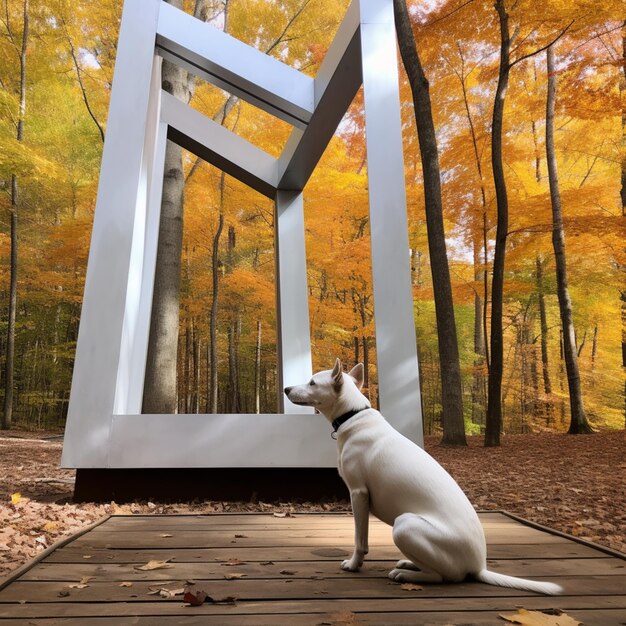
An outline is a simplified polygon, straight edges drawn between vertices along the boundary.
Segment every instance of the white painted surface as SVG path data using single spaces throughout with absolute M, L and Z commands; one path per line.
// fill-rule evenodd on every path
M 397 58 L 392 1 L 361 0 L 362 23 L 361 30 L 368 172 L 374 301 L 380 409 L 388 420 L 407 437 L 423 446 L 421 403 L 410 270 L 408 232 L 397 65 Z

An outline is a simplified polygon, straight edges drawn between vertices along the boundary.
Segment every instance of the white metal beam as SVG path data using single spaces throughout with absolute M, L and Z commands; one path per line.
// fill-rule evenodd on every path
M 313 79 L 281 62 L 255 49 L 169 4 L 163 3 L 157 29 L 157 48 L 163 56 L 213 84 L 300 128 L 305 128 L 313 113 L 314 103 Z
M 275 237 L 278 355 L 279 364 L 278 373 L 279 412 L 288 413 L 313 413 L 313 409 L 295 405 L 285 398 L 282 391 L 285 386 L 301 384 L 309 380 L 312 375 L 311 342 L 310 337 L 304 219 L 303 197 L 302 192 L 278 190 L 276 198 L 275 225 Z
M 144 212 L 148 186 L 145 151 L 149 120 L 150 89 L 154 59 L 154 45 L 159 10 L 162 5 L 161 0 L 126 0 L 123 11 L 102 161 L 79 330 L 62 460 L 63 467 L 108 466 L 109 436 L 118 380 L 123 330 L 127 304 L 128 286 L 136 211 Z
M 213 121 L 171 95 L 162 91 L 161 119 L 169 125 L 168 138 L 188 150 L 270 198 L 274 199 L 277 183 L 277 162 L 273 157 L 219 124 Z
M 336 467 L 336 445 L 329 435 L 331 427 L 322 415 L 304 414 L 301 410 L 299 414 L 226 414 L 204 415 L 191 414 L 163 415 L 113 415 L 111 429 L 111 451 L 107 468 L 207 467 Z M 95 463 L 85 467 L 104 467 Z
M 391 0 L 360 0 L 361 12 L 361 34 L 368 176 L 369 205 L 379 396 L 381 409 L 392 424 L 406 436 L 423 446 L 421 405 L 412 290 L 410 274 L 408 233 L 396 47 L 393 8 Z
M 307 128 L 303 131 L 296 127 L 292 132 L 279 159 L 279 189 L 303 189 L 362 83 L 359 11 L 358 1 L 354 0 L 350 6 L 334 40 L 328 51 L 315 79 L 315 110 Z

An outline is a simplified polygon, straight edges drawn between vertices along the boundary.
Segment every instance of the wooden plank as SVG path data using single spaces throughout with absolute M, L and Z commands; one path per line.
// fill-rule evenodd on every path
M 21 580 L 40 581 L 77 581 L 86 576 L 95 576 L 94 580 L 103 581 L 168 580 L 173 578 L 202 579 L 223 578 L 224 574 L 234 571 L 246 573 L 248 578 L 285 578 L 281 571 L 292 571 L 294 578 L 327 577 L 338 577 L 346 574 L 340 569 L 338 561 L 270 561 L 265 565 L 250 560 L 236 567 L 217 562 L 197 563 L 172 563 L 172 568 L 143 571 L 135 569 L 132 564 L 91 564 L 85 563 L 71 564 L 43 563 L 26 573 Z M 579 559 L 490 560 L 488 564 L 490 570 L 522 577 L 572 575 L 626 575 L 626 566 L 622 560 L 609 558 Z M 396 560 L 380 561 L 371 561 L 367 560 L 359 575 L 365 577 L 380 577 L 381 572 L 388 572 L 395 564 Z
M 399 613 L 438 612 L 442 615 L 449 615 L 448 611 L 467 611 L 466 616 L 475 611 L 512 611 L 523 602 L 523 606 L 530 610 L 547 610 L 558 608 L 569 613 L 593 609 L 599 598 L 586 596 L 562 597 L 529 596 L 524 598 L 506 597 L 479 597 L 451 598 L 443 603 L 441 598 L 395 598 L 391 601 L 384 599 L 330 599 L 238 602 L 234 605 L 224 604 L 207 604 L 191 608 L 182 603 L 163 600 L 159 602 L 151 601 L 138 603 L 70 602 L 35 603 L 12 605 L 0 604 L 0 618 L 33 619 L 51 617 L 121 617 L 137 615 L 148 616 L 178 616 L 187 617 L 191 614 L 200 616 L 221 615 L 293 615 L 301 613 L 310 614 L 345 611 L 372 613 L 384 612 L 390 615 Z M 626 604 L 626 596 L 605 597 L 601 610 L 623 611 Z
M 346 572 L 346 577 L 314 580 L 294 578 L 259 580 L 196 580 L 197 588 L 219 597 L 234 595 L 243 600 L 269 600 L 325 597 L 323 598 L 400 598 L 410 594 L 417 597 L 434 597 L 447 598 L 473 596 L 523 596 L 534 595 L 529 592 L 469 582 L 447 585 L 425 585 L 421 591 L 407 591 L 398 584 L 390 582 L 383 574 L 380 579 L 370 579 Z M 149 600 L 151 588 L 156 586 L 151 582 L 137 581 L 129 588 L 119 586 L 114 583 L 89 581 L 89 586 L 83 589 L 71 589 L 66 597 L 59 596 L 66 586 L 63 582 L 18 581 L 0 592 L 0 602 L 87 602 L 91 601 L 124 602 L 141 602 Z M 565 577 L 556 578 L 542 577 L 541 580 L 550 580 L 563 586 L 565 595 L 603 596 L 622 593 L 626 586 L 626 576 L 603 576 Z M 172 578 L 172 587 L 178 587 L 184 584 L 184 580 Z
M 326 516 L 317 518 L 310 516 L 297 516 L 285 518 L 277 518 L 272 516 L 262 515 L 254 517 L 238 516 L 232 520 L 227 516 L 190 516 L 186 518 L 178 516 L 172 518 L 163 516 L 112 516 L 103 527 L 94 532 L 133 531 L 143 530 L 154 531 L 177 529 L 190 530 L 226 530 L 236 527 L 251 527 L 269 529 L 273 528 L 288 529 L 350 529 L 353 525 L 353 516 L 345 514 L 341 516 Z M 498 513 L 497 519 L 484 519 L 481 515 L 481 522 L 484 528 L 517 527 L 525 527 L 521 524 Z M 387 528 L 388 526 L 375 518 L 370 517 L 370 527 L 376 527 Z
M 207 562 L 237 558 L 248 561 L 261 561 L 274 560 L 283 561 L 328 560 L 336 561 L 350 555 L 352 546 L 347 542 L 340 546 L 309 545 L 286 547 L 248 547 L 243 550 L 241 546 L 230 544 L 224 547 L 210 548 L 166 549 L 114 549 L 79 547 L 72 545 L 51 554 L 44 561 L 48 563 L 135 563 L 141 564 L 151 559 L 159 560 L 172 559 L 177 562 Z M 572 542 L 563 541 L 563 543 L 539 545 L 529 544 L 510 544 L 492 545 L 488 547 L 488 559 L 577 558 L 601 558 L 602 554 L 592 548 Z M 381 545 L 371 550 L 367 557 L 368 561 L 377 560 L 396 560 L 402 556 L 394 545 Z
M 200 548 L 217 547 L 233 544 L 244 547 L 266 547 L 316 545 L 328 547 L 333 546 L 351 546 L 354 535 L 353 528 L 333 532 L 314 530 L 255 530 L 234 528 L 226 531 L 220 530 L 197 531 L 193 530 L 168 533 L 158 532 L 132 531 L 120 533 L 93 532 L 72 542 L 74 547 L 122 549 L 140 546 L 147 549 L 172 548 Z M 488 545 L 509 544 L 549 544 L 570 543 L 567 539 L 557 537 L 532 529 L 520 527 L 487 529 L 485 533 Z M 391 527 L 371 528 L 369 535 L 370 547 L 391 544 Z
M 342 624 L 399 626 L 420 624 L 431 626 L 450 626 L 450 624 L 462 624 L 466 626 L 504 626 L 505 622 L 499 616 L 498 612 L 475 611 L 470 613 L 466 612 L 380 612 L 365 613 L 361 612 L 354 614 L 354 622 L 348 622 L 351 612 L 334 611 L 325 613 L 305 614 L 291 614 L 288 618 L 290 626 L 310 626 L 314 624 Z M 131 623 L 140 626 L 202 626 L 206 624 L 224 626 L 276 626 L 278 618 L 274 615 L 243 615 L 223 616 L 193 615 L 191 609 L 186 616 L 138 616 L 133 618 Z M 626 616 L 623 610 L 577 610 L 570 616 L 584 622 L 585 626 L 620 626 L 624 624 Z M 79 617 L 75 618 L 63 618 L 37 619 L 37 626 L 120 626 L 119 617 Z M 19 619 L 6 619 L 1 622 L 3 626 L 24 626 L 24 621 Z M 510 609 L 505 612 L 516 612 Z

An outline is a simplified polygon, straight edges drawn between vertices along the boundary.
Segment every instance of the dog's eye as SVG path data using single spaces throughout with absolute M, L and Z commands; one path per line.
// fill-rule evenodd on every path
M 311 385 L 309 386 L 314 386 L 316 384 L 314 380 L 311 380 L 309 384 Z

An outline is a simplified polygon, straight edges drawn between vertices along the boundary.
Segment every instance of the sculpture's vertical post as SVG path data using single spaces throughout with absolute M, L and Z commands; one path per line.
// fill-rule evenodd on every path
M 361 40 L 368 171 L 372 262 L 380 407 L 396 428 L 418 443 L 423 444 L 421 404 L 409 259 L 409 248 L 397 64 L 396 41 L 392 0 L 360 0 Z
M 301 191 L 278 190 L 276 195 L 275 226 L 276 280 L 277 302 L 277 333 L 278 357 L 279 413 L 312 413 L 314 409 L 294 405 L 282 394 L 282 387 L 292 385 L 301 384 L 309 379 L 312 374 L 306 262 L 304 227 L 303 196 Z
M 115 400 L 120 361 L 122 329 L 124 324 L 135 220 L 138 203 L 146 203 L 148 187 L 145 148 L 155 42 L 160 0 L 127 0 L 124 4 L 103 155 L 77 347 L 71 398 L 68 414 L 62 462 L 65 467 L 108 467 L 108 440 Z
M 151 91 L 145 140 L 142 173 L 142 182 L 145 176 L 145 188 L 146 198 L 138 200 L 135 218 L 122 340 L 114 413 L 119 414 L 127 413 L 134 414 L 142 412 L 142 406 L 156 267 L 165 159 L 168 125 L 161 120 L 161 108 L 162 58 L 155 55 L 152 76 Z

